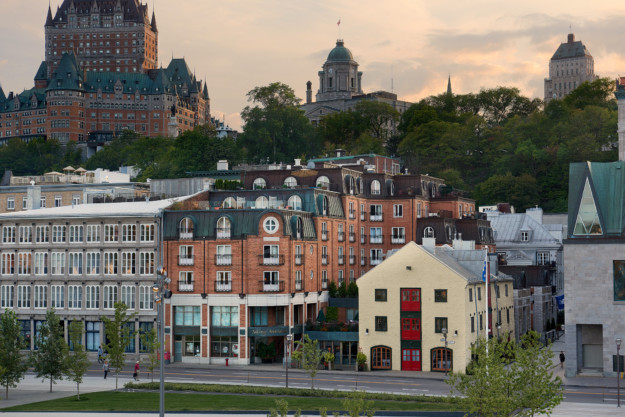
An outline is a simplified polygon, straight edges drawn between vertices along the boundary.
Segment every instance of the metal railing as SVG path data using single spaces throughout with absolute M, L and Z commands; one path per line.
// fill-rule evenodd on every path
M 284 265 L 284 255 L 272 255 L 268 256 L 262 255 L 258 255 L 259 266 L 260 265 Z
M 230 254 L 216 254 L 215 257 L 215 265 L 232 265 L 232 255 Z
M 284 281 L 280 280 L 276 281 L 268 281 L 262 280 L 260 281 L 262 289 L 262 292 L 283 292 L 284 290 Z
M 190 266 L 194 265 L 194 257 L 193 255 L 189 256 L 179 255 L 178 258 L 178 265 L 181 266 Z

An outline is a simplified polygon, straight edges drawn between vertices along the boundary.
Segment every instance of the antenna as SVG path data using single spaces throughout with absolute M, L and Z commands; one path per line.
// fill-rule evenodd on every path
M 340 24 L 341 24 L 341 18 L 340 16 L 337 22 L 338 34 L 338 39 L 342 39 Z

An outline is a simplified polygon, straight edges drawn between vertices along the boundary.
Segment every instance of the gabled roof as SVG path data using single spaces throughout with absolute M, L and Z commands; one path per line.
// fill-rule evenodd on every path
M 600 218 L 603 235 L 612 236 L 622 236 L 625 220 L 625 161 L 620 161 L 605 163 L 591 162 L 570 164 L 569 173 L 568 222 L 569 237 L 579 237 L 573 235 L 583 192 L 588 180 L 596 209 Z
M 501 214 L 489 218 L 492 228 L 495 232 L 495 242 L 497 246 L 505 247 L 517 244 L 525 246 L 538 245 L 543 246 L 548 245 L 560 246 L 559 242 L 554 238 L 544 226 L 525 213 L 519 214 Z M 526 242 L 522 242 L 520 238 L 521 231 L 531 231 L 530 240 Z

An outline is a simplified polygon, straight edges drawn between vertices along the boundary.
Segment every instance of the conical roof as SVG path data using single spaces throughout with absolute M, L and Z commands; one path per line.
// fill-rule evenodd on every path
M 51 10 L 51 6 L 49 5 L 48 13 L 45 25 L 45 27 L 53 26 L 53 19 Z
M 155 12 L 153 11 L 151 22 L 151 27 L 153 32 L 158 32 L 155 15 Z

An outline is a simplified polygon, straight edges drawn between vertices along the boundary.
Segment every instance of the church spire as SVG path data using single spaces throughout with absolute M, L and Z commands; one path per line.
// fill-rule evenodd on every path
M 155 15 L 155 11 L 153 10 L 152 18 L 151 21 L 151 25 L 152 31 L 156 33 L 158 32 Z
M 452 96 L 452 91 L 450 75 L 449 73 L 448 77 L 447 94 L 448 95 Z

